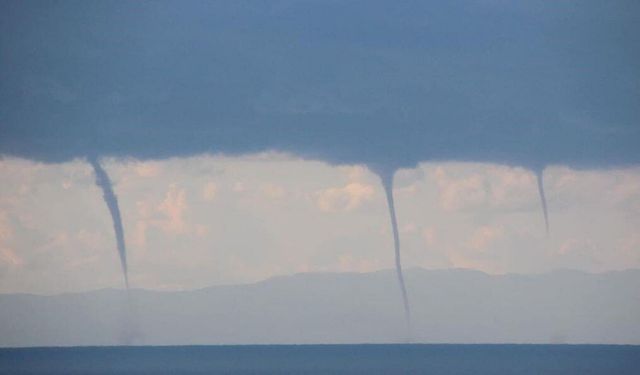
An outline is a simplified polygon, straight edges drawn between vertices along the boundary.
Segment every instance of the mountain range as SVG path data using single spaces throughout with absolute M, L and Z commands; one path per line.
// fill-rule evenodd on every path
M 406 323 L 394 271 L 388 270 L 366 273 L 309 273 L 276 277 L 253 284 L 217 286 L 191 291 L 166 291 L 109 289 L 49 296 L 22 294 L 0 294 L 0 347 L 38 346 L 135 345 L 364 343 L 414 342 L 427 343 L 585 343 L 640 344 L 640 270 L 615 271 L 596 274 L 567 270 L 531 275 L 508 274 L 492 275 L 477 271 L 460 269 L 432 270 L 414 268 L 406 270 L 406 282 L 411 308 L 410 327 Z

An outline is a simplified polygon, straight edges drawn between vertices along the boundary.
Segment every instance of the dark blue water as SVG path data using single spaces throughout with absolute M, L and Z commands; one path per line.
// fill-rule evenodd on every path
M 425 373 L 430 374 L 640 374 L 640 346 L 572 345 L 331 345 L 267 346 L 187 346 L 165 347 L 88 347 L 0 349 L 0 373 L 5 374 L 195 374 L 228 373 L 308 374 L 341 373 L 388 374 L 396 373 L 409 374 Z

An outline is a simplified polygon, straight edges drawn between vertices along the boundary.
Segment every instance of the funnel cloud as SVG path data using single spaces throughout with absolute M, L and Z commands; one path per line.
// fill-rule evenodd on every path
M 549 235 L 549 222 L 548 213 L 547 202 L 545 194 L 543 179 L 543 169 L 539 169 L 535 171 L 536 177 L 537 185 L 541 203 L 544 218 L 546 234 Z
M 88 160 L 93 167 L 96 179 L 96 185 L 102 189 L 104 200 L 109 210 L 113 223 L 118 253 L 124 278 L 126 288 L 129 289 L 128 271 L 127 264 L 126 249 L 124 237 L 124 231 L 120 211 L 116 194 L 114 193 L 111 181 L 107 173 L 101 165 L 97 158 L 93 157 L 89 157 Z
M 411 317 L 410 306 L 403 274 L 401 259 L 400 242 L 397 220 L 393 195 L 393 177 L 395 171 L 391 168 L 383 168 L 374 169 L 380 178 L 385 192 L 394 241 L 395 263 L 396 274 L 401 293 L 407 329 L 407 339 L 410 339 L 411 335 Z

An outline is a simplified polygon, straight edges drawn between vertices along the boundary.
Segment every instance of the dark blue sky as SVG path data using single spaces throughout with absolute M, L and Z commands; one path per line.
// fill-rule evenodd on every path
M 640 162 L 640 6 L 636 1 L 309 1 L 145 2 L 3 1 L 0 5 L 0 154 L 54 162 L 91 155 L 161 158 L 206 152 L 236 154 L 275 149 L 334 163 L 382 164 L 395 168 L 430 160 L 489 161 L 535 168 L 555 163 L 587 168 L 628 165 Z

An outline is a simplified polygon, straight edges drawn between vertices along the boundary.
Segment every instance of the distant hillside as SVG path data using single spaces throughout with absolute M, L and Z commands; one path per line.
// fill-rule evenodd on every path
M 129 296 L 122 290 L 103 290 L 84 293 L 42 296 L 20 294 L 0 295 L 0 346 L 110 345 L 127 343 L 155 345 L 176 344 L 312 343 L 402 342 L 407 340 L 406 330 L 398 287 L 392 270 L 370 273 L 317 273 L 278 277 L 251 285 L 220 286 L 186 292 L 164 292 L 133 290 Z M 640 270 L 591 274 L 574 271 L 559 271 L 537 275 L 489 275 L 476 271 L 411 269 L 406 272 L 412 315 L 411 341 L 418 342 L 460 343 L 640 343 Z

